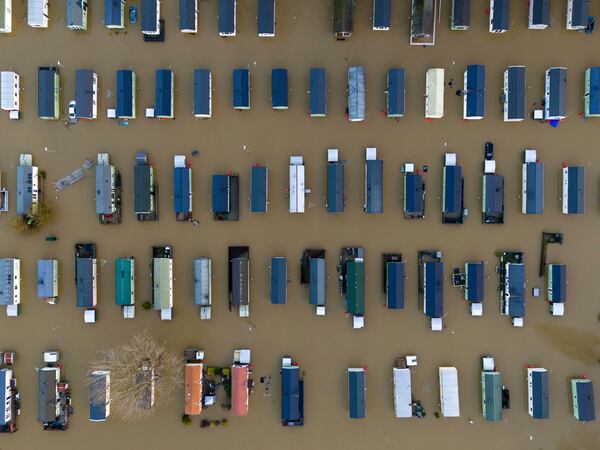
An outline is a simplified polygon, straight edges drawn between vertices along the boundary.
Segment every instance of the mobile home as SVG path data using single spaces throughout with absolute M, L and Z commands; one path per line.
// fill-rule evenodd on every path
M 96 213 L 99 217 L 101 223 L 120 223 L 120 177 L 117 168 L 109 163 L 109 156 L 106 152 L 98 154 L 97 164 L 95 168 L 95 195 Z
M 132 70 L 116 70 L 116 89 L 117 93 L 116 108 L 116 116 L 120 119 L 135 119 L 136 115 L 136 73 Z
M 89 406 L 89 420 L 93 422 L 105 422 L 110 414 L 110 371 L 104 370 L 94 370 L 89 375 L 89 387 L 90 391 Z
M 503 33 L 509 30 L 510 24 L 510 0 L 490 0 L 489 28 L 489 32 L 494 33 Z
M 366 97 L 365 78 L 365 71 L 363 66 L 356 66 L 348 68 L 348 113 L 348 120 L 351 122 L 356 122 L 365 120 L 366 116 L 365 95 Z
M 232 78 L 233 90 L 232 102 L 234 110 L 246 110 L 250 109 L 250 74 L 248 69 L 243 69 L 239 68 L 233 70 Z
M 344 211 L 345 204 L 344 193 L 344 161 L 339 159 L 339 153 L 338 149 L 327 149 L 327 184 L 326 207 L 328 213 L 340 213 Z
M 203 118 L 203 119 L 212 117 L 212 75 L 210 69 L 196 69 L 193 72 L 194 88 L 193 115 L 198 118 Z
M 326 72 L 325 68 L 311 68 L 309 72 L 309 82 L 310 86 L 309 103 L 309 113 L 310 117 L 325 117 L 327 109 L 326 104 L 327 93 Z
M 37 28 L 47 28 L 49 21 L 49 11 L 48 13 L 49 1 L 47 0 L 27 0 L 27 24 L 32 27 Z
M 451 15 L 450 21 L 451 25 L 451 30 L 468 30 L 470 26 L 470 0 L 452 0 Z
M 287 261 L 286 257 L 272 257 L 270 263 L 270 282 L 269 299 L 271 304 L 285 304 L 287 301 Z
M 502 224 L 504 217 L 504 177 L 496 172 L 496 162 L 492 159 L 486 159 L 484 162 L 484 168 L 482 188 L 482 222 L 486 224 Z
M 158 69 L 155 73 L 155 117 L 161 119 L 174 119 L 175 115 L 174 104 L 174 74 L 172 70 L 166 69 Z
M 194 292 L 194 304 L 200 307 L 200 319 L 207 320 L 211 318 L 212 300 L 212 263 L 210 258 L 202 257 L 193 260 Z
M 385 295 L 385 306 L 389 309 L 403 309 L 405 300 L 405 264 L 402 260 L 401 255 L 388 254 L 384 254 L 382 258 L 383 264 L 383 269 L 382 271 L 384 280 L 383 287 Z
M 365 302 L 365 276 L 364 249 L 361 247 L 346 247 L 341 250 L 337 269 L 339 273 L 339 283 L 340 293 L 343 297 L 347 314 L 352 316 L 354 329 L 360 329 L 364 327 Z
M 502 385 L 502 375 L 494 368 L 493 358 L 489 357 L 483 357 L 484 362 L 480 380 L 481 384 L 482 413 L 484 420 L 491 422 L 500 422 L 503 420 L 502 397 L 503 386 Z M 487 364 L 488 360 L 491 363 Z
M 410 45 L 435 45 L 435 23 L 437 2 L 433 0 L 412 0 L 410 34 Z
M 37 288 L 36 293 L 38 299 L 42 299 L 51 304 L 55 304 L 58 300 L 58 280 L 59 276 L 58 269 L 58 260 L 54 259 L 41 259 L 37 261 Z
M 264 166 L 252 166 L 250 172 L 250 213 L 266 213 L 268 208 L 268 168 Z
M 158 220 L 157 199 L 157 187 L 154 176 L 154 166 L 149 163 L 146 152 L 141 151 L 136 153 L 136 160 L 134 168 L 134 209 L 136 216 L 139 221 L 154 220 Z
M 32 154 L 21 154 L 19 158 L 19 164 L 16 169 L 16 214 L 22 216 L 27 216 L 35 214 L 37 212 L 40 200 L 39 174 L 38 167 L 33 165 Z
M 365 152 L 365 179 L 364 202 L 364 211 L 369 214 L 383 214 L 383 160 L 377 159 L 377 149 L 373 147 L 368 147 Z
M 12 0 L 0 0 L 0 33 L 12 33 Z
M 547 70 L 545 76 L 544 119 L 547 120 L 561 120 L 566 118 L 566 106 L 567 84 L 567 69 L 562 67 L 552 67 Z
M 567 6 L 566 21 L 566 30 L 581 30 L 585 29 L 588 25 L 589 9 L 590 0 L 568 0 Z
M 444 79 L 444 69 L 440 68 L 432 68 L 427 70 L 426 75 L 425 102 L 425 116 L 427 119 L 442 118 L 444 114 L 444 90 L 445 86 Z
M 425 261 L 421 263 L 419 268 L 422 273 L 422 292 L 421 292 L 423 312 L 430 320 L 431 329 L 435 331 L 441 331 L 442 319 L 444 315 L 444 291 L 443 284 L 444 282 L 443 263 L 440 256 L 437 260 Z
M 585 188 L 584 167 L 580 166 L 568 166 L 564 165 L 562 169 L 562 214 L 584 214 L 585 205 L 584 196 Z
M 445 163 L 443 169 L 443 185 L 442 208 L 442 223 L 449 223 L 458 224 L 463 223 L 464 217 L 463 196 L 464 198 L 464 179 L 462 175 L 462 167 L 456 163 L 456 153 L 445 153 Z
M 334 35 L 337 40 L 344 40 L 347 38 L 351 37 L 353 30 L 353 18 L 354 0 L 334 0 L 333 5 L 333 29 Z
M 185 375 L 184 398 L 184 414 L 191 416 L 200 414 L 202 410 L 203 372 L 204 364 L 201 362 L 189 362 L 185 364 Z
M 289 213 L 305 213 L 305 198 L 306 194 L 305 183 L 305 168 L 302 156 L 290 156 L 289 175 Z
M 231 412 L 233 416 L 245 416 L 248 414 L 249 406 L 249 390 L 248 386 L 249 372 L 249 367 L 246 365 L 234 365 L 231 369 Z
M 392 370 L 394 405 L 395 418 L 411 418 L 413 410 L 412 403 L 413 405 L 411 383 L 411 372 L 409 368 L 400 368 L 394 367 Z
M 288 109 L 288 73 L 287 69 L 281 68 L 272 69 L 271 76 L 271 96 L 272 108 L 275 110 L 281 110 Z
M 16 317 L 19 313 L 19 306 L 21 298 L 20 293 L 21 276 L 20 275 L 20 259 L 10 258 L 0 259 L 0 306 L 6 306 L 6 314 L 10 317 Z
M 141 0 L 141 28 L 142 34 L 150 36 L 157 36 L 161 34 L 160 23 L 160 0 Z
M 500 252 L 498 271 L 500 279 L 499 291 L 500 295 L 500 314 L 508 316 L 511 318 L 512 325 L 516 327 L 522 327 L 525 316 L 525 269 L 523 257 L 523 253 L 519 252 L 514 252 L 504 251 Z
M 555 316 L 564 316 L 564 303 L 566 302 L 567 280 L 567 266 L 564 264 L 548 264 L 547 269 L 547 298 L 550 304 L 550 312 Z
M 304 382 L 301 375 L 299 366 L 293 364 L 291 358 L 285 356 L 282 360 L 281 375 L 281 418 L 283 426 L 302 426 L 304 419 Z
M 597 67 L 589 67 L 585 72 L 584 109 L 584 113 L 585 117 L 600 117 L 600 67 L 596 66 Z
M 77 119 L 93 120 L 97 118 L 98 100 L 98 79 L 97 75 L 94 71 L 86 69 L 77 69 L 75 75 L 75 112 Z
M 595 409 L 595 401 L 593 389 L 593 384 L 591 380 L 581 377 L 583 378 L 575 378 L 571 379 L 571 393 L 573 409 L 573 414 L 576 419 L 581 422 L 594 421 L 596 420 Z
M 459 390 L 457 369 L 454 367 L 438 367 L 439 382 L 441 415 L 445 418 L 456 417 L 460 417 L 459 394 Z
M 153 308 L 160 312 L 161 320 L 172 320 L 173 298 L 173 258 L 172 247 L 168 246 L 152 247 L 152 262 L 151 267 L 152 289 L 152 298 Z
M 531 367 L 527 367 L 527 374 L 528 398 L 528 409 L 529 415 L 535 419 L 549 419 L 549 374 L 547 370 L 543 368 Z
M 325 291 L 326 279 L 325 250 L 321 249 L 305 249 L 302 255 L 301 262 L 301 271 L 300 284 L 308 287 L 308 294 L 309 304 L 315 306 L 316 315 L 320 316 L 325 315 L 325 311 L 326 289 Z
M 276 0 L 259 0 L 258 5 L 258 13 L 257 20 L 258 36 L 263 37 L 275 37 L 275 8 Z
M 218 0 L 218 32 L 221 37 L 228 37 L 236 35 L 237 27 L 237 0 Z
M 16 419 L 20 412 L 19 401 L 19 394 L 17 388 L 17 381 L 13 374 L 12 363 L 5 363 L 1 360 L 0 363 L 3 363 L 0 369 L 0 393 L 1 397 L 0 406 L 0 433 L 11 433 L 17 431 Z M 4 354 L 0 354 L 0 356 L 4 356 Z M 10 354 L 10 351 L 5 354 Z
M 97 268 L 96 247 L 96 243 L 77 243 L 75 246 L 75 273 L 76 295 L 76 306 L 84 309 L 84 319 L 86 323 L 91 323 L 95 322 L 95 310 L 97 303 Z
M 403 117 L 405 112 L 405 70 L 401 68 L 393 68 L 388 70 L 387 77 L 386 102 L 386 117 L 395 118 Z
M 42 119 L 51 120 L 58 120 L 60 113 L 60 79 L 58 67 L 38 67 L 38 117 Z
M 179 30 L 183 33 L 192 34 L 197 32 L 197 15 L 198 9 L 197 0 L 179 0 Z
M 109 29 L 121 30 L 125 28 L 125 6 L 126 0 L 104 0 L 105 4 L 104 23 L 105 27 Z
M 537 154 L 536 150 L 524 150 L 524 161 L 522 167 L 522 214 L 543 214 L 544 210 L 544 163 L 537 161 Z
M 0 71 L 0 109 L 7 111 L 19 111 L 20 99 L 20 77 L 16 72 L 8 71 Z M 0 12 L 1 10 L 1 4 L 0 6 Z
M 469 302 L 471 311 L 471 315 L 481 315 L 482 313 L 484 297 L 484 263 L 481 261 L 477 262 L 469 262 L 465 263 L 464 268 L 465 273 L 464 296 L 465 300 Z
M 117 258 L 115 261 L 115 303 L 123 309 L 123 314 L 124 318 L 133 318 L 135 314 L 135 260 L 132 256 L 128 258 Z
M 485 66 L 477 64 L 472 65 L 468 65 L 464 73 L 463 117 L 464 120 L 478 120 L 483 118 L 485 114 Z
M 391 21 L 391 0 L 373 0 L 373 17 L 372 26 L 373 30 L 378 31 L 386 31 L 390 29 Z
M 366 416 L 366 372 L 364 368 L 361 367 L 357 368 L 347 368 L 348 396 L 348 415 L 350 419 L 364 419 Z
M 249 317 L 250 288 L 249 281 L 250 276 L 249 247 L 229 247 L 229 280 L 228 284 L 229 292 L 229 309 L 237 308 L 239 317 Z
M 72 30 L 83 31 L 87 31 L 88 0 L 66 0 L 66 27 Z
M 174 193 L 174 210 L 177 221 L 188 221 L 192 219 L 192 169 L 187 165 L 185 155 L 175 155 L 174 158 L 173 185 Z
M 529 8 L 528 29 L 546 29 L 550 24 L 550 0 L 529 0 Z
M 213 217 L 214 220 L 230 220 L 234 221 L 239 219 L 239 176 L 236 174 L 217 174 L 212 176 L 212 196 L 211 200 Z
M 525 66 L 509 66 L 504 73 L 503 104 L 503 114 L 505 122 L 510 122 L 523 121 L 525 117 L 525 75 L 526 71 Z
M 38 370 L 38 421 L 43 423 L 44 429 L 50 429 L 57 428 L 51 425 L 58 423 L 61 413 L 60 396 L 58 388 L 60 380 L 61 367 L 44 367 Z
M 423 176 L 420 171 L 416 171 L 414 163 L 407 163 L 403 165 L 404 172 L 403 189 L 404 187 L 403 210 L 405 219 L 424 218 L 425 216 L 425 186 Z

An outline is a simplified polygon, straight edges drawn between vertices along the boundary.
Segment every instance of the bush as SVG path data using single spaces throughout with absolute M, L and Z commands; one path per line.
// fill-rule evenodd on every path
M 183 414 L 181 420 L 182 423 L 187 426 L 188 424 L 189 426 L 192 422 L 192 421 L 188 414 Z
M 142 304 L 142 308 L 145 310 L 147 310 L 151 309 L 152 306 L 150 302 L 147 301 Z
M 16 232 L 19 233 L 35 232 L 36 231 L 45 225 L 51 223 L 53 210 L 51 205 L 43 201 L 38 204 L 37 212 L 22 216 L 18 216 L 11 219 L 8 224 L 11 229 Z

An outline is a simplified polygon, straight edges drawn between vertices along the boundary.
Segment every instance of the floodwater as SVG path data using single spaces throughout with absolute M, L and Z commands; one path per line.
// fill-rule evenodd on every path
M 23 313 L 16 319 L 0 318 L 1 348 L 18 352 L 16 369 L 23 400 L 18 433 L 0 437 L 0 449 L 119 449 L 266 448 L 429 449 L 600 449 L 600 434 L 595 424 L 578 424 L 571 415 L 567 378 L 584 373 L 599 383 L 598 345 L 579 348 L 589 339 L 598 342 L 598 182 L 600 159 L 596 146 L 600 120 L 582 120 L 584 69 L 599 64 L 599 35 L 564 31 L 566 2 L 552 1 L 553 24 L 547 31 L 528 31 L 525 2 L 512 1 L 511 30 L 502 36 L 488 34 L 484 2 L 473 2 L 471 31 L 451 33 L 448 29 L 449 2 L 444 2 L 435 48 L 411 48 L 408 44 L 409 2 L 394 2 L 392 31 L 370 31 L 371 1 L 359 1 L 355 11 L 355 34 L 348 42 L 336 42 L 332 35 L 330 0 L 278 1 L 276 39 L 266 40 L 256 37 L 256 1 L 242 0 L 238 8 L 238 37 L 224 40 L 217 36 L 216 0 L 199 2 L 199 34 L 187 37 L 177 31 L 177 1 L 163 2 L 167 38 L 164 44 L 143 42 L 138 26 L 128 26 L 128 34 L 112 35 L 102 25 L 103 2 L 92 1 L 90 30 L 82 35 L 64 28 L 64 2 L 51 1 L 49 30 L 27 28 L 23 3 L 14 1 L 13 35 L 1 37 L 0 67 L 21 73 L 22 121 L 0 117 L 0 165 L 14 205 L 15 166 L 20 152 L 32 153 L 36 164 L 47 173 L 46 190 L 56 210 L 56 221 L 35 236 L 16 236 L 5 226 L 15 209 L 1 217 L 0 256 L 22 258 Z M 231 418 L 226 429 L 200 429 L 198 417 L 190 427 L 182 426 L 183 391 L 149 420 L 126 424 L 112 416 L 105 425 L 88 422 L 86 367 L 100 346 L 121 343 L 146 328 L 178 352 L 189 346 L 204 348 L 209 365 L 229 365 L 234 348 L 251 348 L 255 379 L 271 374 L 273 381 L 269 398 L 258 382 L 246 417 Z M 544 300 L 528 295 L 525 327 L 517 330 L 498 312 L 496 249 L 524 250 L 528 293 L 532 287 L 545 287 L 537 272 L 542 230 L 564 232 L 564 246 L 549 246 L 549 260 L 568 264 L 569 284 L 565 318 L 551 318 Z M 154 312 L 138 309 L 135 320 L 124 320 L 113 299 L 113 259 L 133 255 L 137 260 L 137 305 L 150 299 L 149 261 L 153 244 L 174 246 L 175 294 L 174 321 L 162 323 Z M 510 64 L 527 65 L 527 105 L 541 102 L 544 69 L 557 65 L 569 68 L 567 118 L 557 129 L 530 120 L 514 124 L 502 123 L 500 99 L 503 69 Z M 36 118 L 36 67 L 61 63 L 63 108 L 74 95 L 74 71 L 78 68 L 94 68 L 100 79 L 99 120 L 70 127 Z M 94 213 L 93 176 L 56 195 L 49 183 L 105 151 L 123 175 L 123 224 L 101 227 Z M 75 413 L 67 433 L 46 433 L 37 421 L 37 387 L 34 367 L 42 364 L 42 350 L 60 349 L 71 386 Z M 417 303 L 417 250 L 442 249 L 445 265 L 446 329 L 432 333 Z M 341 246 L 365 247 L 367 283 L 366 328 L 353 331 L 338 290 L 335 267 Z M 78 242 L 97 242 L 100 265 L 98 323 L 86 326 L 74 302 L 73 245 Z M 305 372 L 305 427 L 285 430 L 279 423 L 279 358 L 292 354 Z M 503 226 L 482 225 L 479 211 L 483 144 L 490 139 L 495 145 L 498 171 L 506 177 L 506 214 Z M 135 151 L 146 150 L 159 171 L 160 221 L 139 224 L 133 214 L 133 168 Z M 441 225 L 441 162 L 446 151 L 456 152 L 465 175 L 465 206 L 471 211 L 463 226 Z M 502 424 L 485 423 L 481 417 L 479 373 L 482 354 L 493 354 L 513 399 Z M 227 246 L 250 245 L 252 285 L 249 321 L 227 310 Z M 428 414 L 422 421 L 393 418 L 391 371 L 396 356 L 415 353 L 420 359 L 413 376 L 413 396 L 421 400 Z M 327 249 L 327 317 L 316 317 L 299 282 L 299 261 L 303 248 L 320 247 Z M 545 215 L 527 217 L 520 214 L 521 152 L 525 148 L 536 148 L 546 170 Z M 172 207 L 172 156 L 200 151 L 194 159 L 194 214 L 201 224 L 176 223 Z M 210 175 L 230 170 L 241 174 L 241 217 L 238 223 L 214 222 L 210 214 Z M 405 221 L 402 216 L 400 164 L 409 161 L 429 165 L 425 221 Z M 448 274 L 468 260 L 485 260 L 487 281 L 484 317 L 472 318 L 459 290 L 452 288 Z M 486 118 L 477 122 L 462 122 L 462 99 L 454 95 L 467 63 L 486 64 Z M 406 309 L 392 312 L 382 308 L 381 252 L 401 252 L 407 262 Z M 105 109 L 114 106 L 115 70 L 132 66 L 138 77 L 138 118 L 124 128 L 105 118 Z M 384 215 L 370 216 L 362 212 L 364 148 L 375 145 L 385 164 Z M 563 161 L 586 167 L 586 215 L 577 217 L 560 215 L 560 168 Z M 346 163 L 346 212 L 337 216 L 324 212 L 326 148 L 337 147 Z M 550 420 L 534 421 L 526 412 L 525 365 L 534 364 L 550 369 Z M 176 121 L 159 121 L 143 118 L 144 108 L 154 103 L 154 69 L 172 67 L 176 81 Z M 351 65 L 366 66 L 368 120 L 352 124 L 344 120 L 346 69 Z M 213 319 L 202 322 L 192 297 L 192 258 L 200 256 L 213 257 Z M 461 418 L 444 420 L 433 417 L 438 405 L 437 366 L 454 365 L 459 371 Z M 429 123 L 424 120 L 424 75 L 429 67 L 442 67 L 455 86 L 446 90 L 445 118 Z M 346 367 L 368 364 L 367 420 L 350 422 L 346 410 Z M 383 116 L 386 69 L 395 66 L 407 68 L 407 116 L 397 122 Z M 310 207 L 303 215 L 288 214 L 286 194 L 289 155 L 304 156 Z M 44 257 L 57 257 L 61 265 L 60 303 L 53 307 L 35 299 L 35 261 Z M 209 67 L 213 74 L 213 118 L 204 122 L 192 117 L 192 69 Z M 247 209 L 250 165 L 258 162 L 269 166 L 270 209 L 267 215 L 251 215 Z M 328 68 L 328 118 L 307 118 L 308 68 L 315 66 Z M 287 256 L 289 263 L 288 305 L 274 306 L 268 304 L 268 264 L 270 256 Z M 245 66 L 251 70 L 252 110 L 243 113 L 231 110 L 231 69 Z M 291 87 L 289 111 L 275 112 L 270 109 L 270 69 L 288 67 Z M 202 414 L 209 418 L 228 417 L 217 405 Z M 44 242 L 45 234 L 57 234 L 58 242 Z M 599 5 L 592 3 L 592 14 L 600 17 Z

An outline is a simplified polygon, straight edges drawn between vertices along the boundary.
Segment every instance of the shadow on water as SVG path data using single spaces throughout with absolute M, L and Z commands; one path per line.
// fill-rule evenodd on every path
M 536 326 L 536 330 L 544 339 L 552 344 L 559 352 L 568 357 L 588 365 L 600 364 L 600 334 L 596 334 L 561 325 L 545 323 L 541 323 Z

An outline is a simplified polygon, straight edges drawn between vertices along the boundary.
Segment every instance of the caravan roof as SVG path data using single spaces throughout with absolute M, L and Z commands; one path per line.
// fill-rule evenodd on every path
M 457 370 L 455 367 L 439 367 L 438 372 L 439 376 L 440 396 L 440 401 L 441 413 L 443 417 L 460 417 L 459 396 L 459 390 Z
M 364 368 L 347 368 L 348 384 L 348 413 L 350 419 L 361 419 L 366 417 L 366 387 L 365 372 Z
M 311 68 L 309 72 L 310 89 L 309 112 L 311 117 L 324 117 L 326 114 L 326 98 L 327 94 L 326 75 L 326 70 L 323 68 Z
M 155 73 L 155 117 L 162 118 L 170 118 L 174 117 L 174 75 L 171 69 L 157 69 Z
M 325 258 L 310 258 L 309 269 L 310 274 L 309 279 L 309 304 L 319 306 L 324 306 L 325 304 L 326 293 L 325 286 L 326 283 Z
M 423 272 L 424 292 L 423 291 L 424 301 L 424 311 L 426 316 L 432 318 L 441 318 L 444 314 L 443 267 L 443 263 L 439 261 L 424 262 Z
M 404 288 L 405 264 L 401 261 L 390 261 L 386 263 L 385 271 L 386 269 L 386 279 L 387 283 L 386 290 L 386 307 L 392 309 L 400 309 L 404 308 Z
M 373 214 L 379 214 L 383 213 L 383 161 L 376 159 L 367 159 L 365 162 L 365 204 L 364 208 L 366 213 Z
M 351 122 L 364 120 L 366 116 L 365 95 L 365 71 L 363 66 L 356 66 L 348 68 L 348 118 Z
M 218 31 L 221 36 L 236 36 L 236 16 L 237 0 L 218 0 Z
M 258 7 L 258 35 L 262 37 L 271 37 L 275 36 L 275 0 L 259 0 Z
M 482 302 L 484 299 L 484 262 L 467 262 L 465 265 L 466 282 L 465 287 L 465 299 L 472 302 Z
M 263 166 L 252 166 L 250 173 L 251 182 L 250 195 L 250 211 L 254 213 L 267 213 L 267 203 L 268 183 L 267 179 L 268 175 L 268 168 Z
M 344 161 L 336 160 L 338 161 L 328 161 L 327 166 L 327 192 L 326 203 L 327 211 L 331 213 L 338 213 L 344 211 Z
M 136 80 L 135 73 L 131 70 L 117 70 L 116 75 L 117 96 L 116 107 L 117 111 L 116 112 L 118 118 L 131 118 L 135 117 L 135 98 Z
M 387 100 L 386 105 L 387 117 L 400 117 L 404 116 L 405 110 L 405 70 L 402 68 L 392 68 L 388 70 L 387 79 Z
M 395 368 L 393 370 L 393 381 L 394 403 L 395 416 L 398 418 L 408 418 L 412 417 L 413 408 L 412 407 L 413 402 L 411 388 L 411 373 L 409 368 Z
M 202 399 L 203 363 L 187 363 L 185 366 L 185 380 L 184 403 L 184 414 L 191 415 L 197 415 L 201 413 L 202 409 Z
M 231 369 L 231 413 L 235 416 L 244 416 L 248 414 L 249 406 L 249 394 L 248 385 L 249 371 L 248 366 L 242 366 L 234 365 Z
M 286 366 L 281 368 L 281 417 L 283 425 L 303 425 L 303 384 L 300 378 L 300 368 L 297 366 Z
M 271 83 L 272 109 L 288 109 L 288 74 L 287 69 L 281 68 L 272 69 L 271 76 Z
M 208 69 L 196 69 L 193 71 L 194 87 L 194 92 L 193 113 L 195 117 L 208 118 L 212 116 L 212 80 L 211 71 Z
M 89 375 L 89 387 L 90 391 L 89 406 L 89 417 L 90 421 L 106 421 L 110 413 L 110 372 L 103 370 L 94 370 Z
M 271 304 L 285 304 L 287 300 L 287 259 L 284 257 L 271 257 L 270 276 L 270 300 Z
M 346 309 L 347 313 L 355 315 L 363 315 L 365 311 L 365 270 L 363 261 L 348 261 L 346 269 Z

